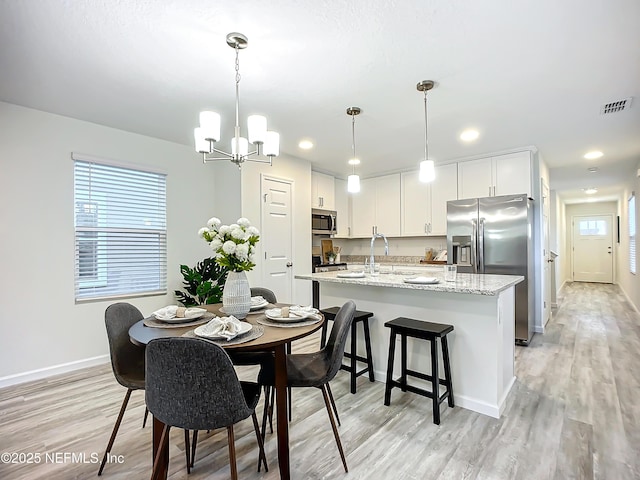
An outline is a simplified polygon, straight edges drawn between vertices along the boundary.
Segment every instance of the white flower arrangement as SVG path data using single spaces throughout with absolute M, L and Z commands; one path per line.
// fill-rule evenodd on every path
M 208 242 L 210 247 L 214 252 L 214 258 L 219 265 L 229 268 L 229 270 L 238 272 L 251 270 L 256 264 L 252 262 L 256 244 L 259 240 L 260 236 L 258 229 L 251 225 L 250 221 L 245 218 L 238 219 L 236 223 L 229 225 L 221 225 L 220 219 L 213 217 L 207 221 L 207 226 L 200 229 L 198 233 L 201 238 Z

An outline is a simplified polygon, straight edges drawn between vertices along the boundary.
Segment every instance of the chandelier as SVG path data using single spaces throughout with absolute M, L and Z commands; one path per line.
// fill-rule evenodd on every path
M 433 88 L 435 84 L 433 80 L 423 80 L 417 84 L 417 90 L 423 92 L 424 92 L 424 105 L 425 127 L 425 151 L 424 160 L 420 162 L 419 176 L 419 180 L 426 183 L 435 180 L 435 165 L 434 160 L 430 160 L 428 154 L 428 140 L 427 101 L 427 92 Z
M 219 160 L 229 160 L 240 168 L 245 161 L 251 161 L 272 164 L 273 158 L 279 156 L 279 133 L 267 130 L 267 121 L 265 117 L 260 115 L 250 115 L 247 120 L 248 139 L 240 135 L 239 116 L 239 85 L 241 77 L 239 71 L 239 50 L 247 48 L 248 40 L 246 36 L 240 33 L 234 32 L 228 34 L 226 38 L 227 44 L 235 50 L 236 57 L 235 64 L 235 123 L 234 136 L 231 141 L 231 153 L 215 148 L 214 144 L 220 140 L 220 130 L 221 118 L 218 113 L 210 111 L 202 111 L 199 116 L 200 126 L 194 129 L 195 145 L 196 152 L 203 154 L 203 163 Z M 249 153 L 249 143 L 255 146 L 255 150 Z M 253 155 L 268 157 L 266 158 L 252 158 Z
M 361 114 L 361 109 L 358 107 L 349 107 L 345 112 L 352 117 L 352 146 L 353 156 L 348 162 L 352 167 L 352 174 L 348 175 L 347 182 L 347 191 L 351 193 L 358 193 L 360 190 L 360 177 L 355 172 L 355 166 L 359 164 L 360 160 L 356 156 L 355 129 L 355 116 Z

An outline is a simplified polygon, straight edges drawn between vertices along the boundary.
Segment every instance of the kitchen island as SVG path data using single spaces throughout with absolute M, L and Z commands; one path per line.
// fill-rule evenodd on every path
M 383 326 L 385 322 L 400 316 L 453 325 L 455 330 L 448 335 L 455 402 L 457 406 L 498 418 L 503 411 L 508 394 L 515 380 L 514 367 L 515 330 L 514 325 L 515 285 L 523 281 L 525 277 L 512 275 L 493 275 L 459 274 L 454 282 L 444 282 L 442 270 L 403 270 L 373 275 L 367 274 L 362 278 L 340 278 L 345 272 L 328 272 L 295 276 L 299 279 L 305 279 L 314 281 L 314 301 L 319 301 L 320 308 L 342 305 L 346 300 L 354 300 L 358 309 L 373 312 L 374 316 L 370 319 L 371 339 L 376 381 L 385 380 L 389 343 L 389 329 Z M 427 342 L 408 339 L 408 368 L 424 372 L 430 370 L 430 354 Z M 416 277 L 417 273 L 437 278 L 440 282 L 433 284 L 411 284 L 404 281 Z M 399 376 L 399 361 L 397 357 L 394 378 Z M 391 402 L 400 393 L 395 389 Z M 429 408 L 425 401 L 425 409 Z

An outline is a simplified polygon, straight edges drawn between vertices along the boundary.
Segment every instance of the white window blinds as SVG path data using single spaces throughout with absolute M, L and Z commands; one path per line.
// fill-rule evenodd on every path
M 75 301 L 166 293 L 166 175 L 99 163 L 73 154 L 74 167 L 75 257 Z
M 628 212 L 629 220 L 628 218 L 629 228 L 629 258 L 630 272 L 634 274 L 636 273 L 636 213 L 635 196 L 636 195 L 632 194 L 628 202 Z

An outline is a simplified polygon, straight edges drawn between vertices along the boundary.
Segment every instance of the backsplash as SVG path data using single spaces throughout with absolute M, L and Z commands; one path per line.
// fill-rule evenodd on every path
M 386 263 L 398 265 L 401 264 L 419 264 L 421 260 L 424 260 L 424 256 L 419 256 L 381 255 L 375 255 L 374 259 L 376 263 Z M 341 254 L 340 261 L 352 264 L 364 264 L 365 260 L 371 257 L 368 255 L 345 255 Z

